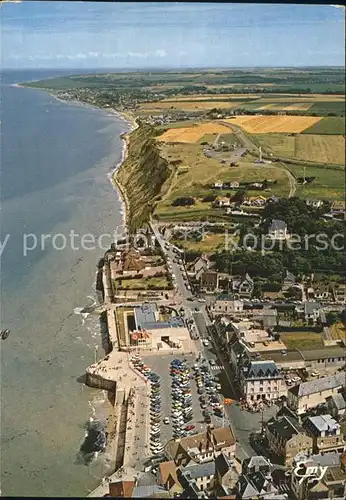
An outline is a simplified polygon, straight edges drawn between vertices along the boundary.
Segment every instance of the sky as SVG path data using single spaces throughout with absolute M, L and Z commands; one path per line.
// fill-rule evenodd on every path
M 39 2 L 24 1 L 17 3 L 3 3 L 0 8 L 1 24 L 1 66 L 7 68 L 110 68 L 115 69 L 199 67 L 304 66 L 343 66 L 345 59 L 344 37 L 345 33 L 344 9 L 336 6 L 306 5 L 198 3 L 131 3 Z

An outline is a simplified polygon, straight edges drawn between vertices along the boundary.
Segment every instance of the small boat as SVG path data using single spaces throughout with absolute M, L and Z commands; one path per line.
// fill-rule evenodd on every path
M 6 330 L 1 330 L 1 334 L 0 336 L 2 340 L 3 340 L 7 339 L 10 334 L 10 329 L 4 329 Z

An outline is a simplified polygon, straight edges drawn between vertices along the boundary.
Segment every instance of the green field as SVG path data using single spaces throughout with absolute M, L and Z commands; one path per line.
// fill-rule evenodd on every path
M 174 122 L 170 123 L 161 125 L 155 127 L 161 134 L 163 131 L 164 130 L 174 128 L 184 128 L 191 127 L 197 123 L 190 120 L 184 120 L 186 121 L 182 121 Z M 201 123 L 201 122 L 202 121 L 198 122 Z
M 344 184 L 345 174 L 344 170 L 331 167 L 322 168 L 324 167 L 305 167 L 305 177 L 314 177 L 316 178 L 312 183 L 303 185 L 298 185 L 296 193 L 296 196 L 307 198 L 327 200 L 333 201 L 334 200 L 344 200 L 345 196 L 345 189 Z M 293 174 L 297 177 L 304 177 L 304 167 L 302 166 L 289 165 L 288 167 Z
M 334 101 L 336 102 L 330 101 L 320 101 L 312 105 L 309 109 L 309 113 L 316 113 L 316 115 L 324 115 L 330 113 L 335 113 L 339 115 L 345 115 L 345 101 Z
M 271 133 L 269 134 L 253 134 L 249 137 L 253 138 L 255 143 L 263 148 L 267 152 L 280 157 L 281 156 L 287 158 L 293 158 L 295 150 L 295 137 L 292 135 L 280 133 Z
M 192 197 L 200 199 L 207 195 L 211 194 L 211 185 L 218 181 L 260 182 L 266 179 L 278 182 L 272 186 L 272 191 L 266 195 L 275 194 L 283 197 L 289 193 L 288 180 L 283 168 L 280 166 L 258 166 L 253 163 L 244 161 L 240 162 L 238 167 L 231 167 L 227 164 L 222 164 L 214 158 L 207 158 L 203 153 L 203 147 L 198 144 L 161 144 L 161 154 L 170 162 L 182 158 L 185 165 L 189 166 L 188 170 L 175 177 L 167 195 L 156 205 L 156 212 L 174 212 L 180 209 L 185 211 L 192 212 L 198 208 L 198 204 L 187 209 L 186 207 L 172 207 L 172 202 L 179 197 Z M 204 209 L 207 204 L 203 203 L 199 209 Z M 254 192 L 253 195 L 259 194 L 259 192 Z
M 305 134 L 320 134 L 333 135 L 331 134 L 340 135 L 345 135 L 345 117 L 324 117 L 317 123 L 311 127 L 310 127 L 303 132 Z

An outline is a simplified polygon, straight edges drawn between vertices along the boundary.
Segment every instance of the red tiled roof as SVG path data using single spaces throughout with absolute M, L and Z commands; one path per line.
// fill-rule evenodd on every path
M 116 481 L 118 482 L 110 483 L 109 487 L 110 497 L 131 497 L 135 485 L 134 481 Z

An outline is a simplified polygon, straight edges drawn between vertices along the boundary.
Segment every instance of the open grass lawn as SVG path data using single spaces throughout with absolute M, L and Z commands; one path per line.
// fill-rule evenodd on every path
M 315 180 L 308 184 L 297 186 L 296 196 L 307 198 L 329 200 L 331 201 L 336 200 L 344 200 L 344 195 L 345 189 L 344 184 L 345 172 L 344 170 L 330 167 L 322 168 L 324 167 L 305 167 L 305 173 L 306 177 L 315 177 Z M 288 167 L 293 174 L 297 177 L 304 177 L 304 167 L 302 166 L 289 165 Z
M 239 167 L 231 167 L 226 164 L 222 164 L 214 158 L 206 158 L 203 153 L 203 146 L 196 144 L 161 144 L 161 150 L 164 156 L 170 161 L 177 159 L 183 159 L 185 164 L 190 168 L 188 170 L 175 177 L 167 196 L 159 202 L 156 208 L 156 213 L 173 212 L 186 212 L 190 213 L 208 210 L 211 204 L 201 202 L 197 200 L 195 205 L 188 207 L 173 207 L 172 202 L 179 197 L 192 197 L 201 199 L 212 192 L 210 186 L 218 181 L 237 181 L 258 182 L 266 179 L 278 182 L 272 186 L 271 192 L 266 195 L 277 194 L 282 196 L 287 195 L 289 191 L 288 180 L 282 168 L 272 166 L 258 166 L 253 163 L 245 162 L 239 163 Z M 257 190 L 253 195 L 260 194 Z M 216 195 L 221 193 L 215 192 Z
M 228 134 L 222 134 L 220 137 L 220 142 L 224 142 L 226 144 L 231 145 L 236 144 L 240 145 L 239 140 L 235 134 L 231 133 L 226 133 Z
M 217 133 L 211 133 L 207 134 L 203 135 L 198 142 L 201 144 L 205 142 L 206 142 L 209 144 L 213 144 L 216 139 L 217 138 L 219 134 Z
M 303 131 L 304 134 L 326 134 L 345 135 L 345 117 L 324 117 L 319 121 L 315 124 L 308 128 Z
M 194 241 L 190 239 L 182 240 L 174 240 L 173 242 L 178 244 L 188 251 L 196 251 L 204 253 L 214 253 L 217 249 L 222 250 L 226 247 L 227 241 L 227 236 L 226 231 L 225 233 L 219 234 L 214 233 L 212 234 L 206 234 L 201 241 Z
M 161 125 L 155 127 L 158 131 L 162 131 L 167 130 L 173 128 L 186 128 L 194 126 L 196 123 L 192 121 L 186 120 L 184 121 L 179 121 Z
M 254 134 L 250 137 L 254 138 L 255 142 L 261 146 L 265 152 L 271 153 L 276 156 L 280 156 L 288 158 L 293 158 L 295 149 L 295 137 L 291 135 L 287 134 L 269 133 L 271 134 Z
M 166 277 L 149 277 L 151 278 L 124 279 L 117 281 L 117 289 L 134 290 L 142 290 L 147 289 L 150 287 L 164 288 L 168 287 L 168 282 Z
M 323 338 L 321 334 L 313 332 L 291 332 L 287 333 L 280 334 L 280 338 L 288 349 L 314 349 L 323 348 L 324 346 Z

